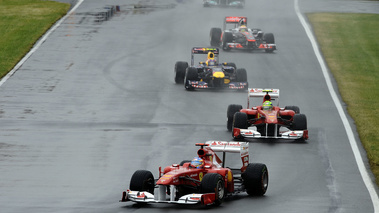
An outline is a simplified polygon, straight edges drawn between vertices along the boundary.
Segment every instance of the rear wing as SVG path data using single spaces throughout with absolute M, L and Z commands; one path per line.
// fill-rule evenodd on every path
M 219 48 L 209 47 L 196 47 L 192 48 L 192 54 L 209 54 L 207 53 L 212 52 L 216 55 L 219 54 Z
M 191 66 L 195 65 L 194 64 L 194 55 L 197 54 L 208 54 L 209 52 L 213 52 L 217 61 L 218 61 L 219 49 L 220 48 L 210 47 L 193 47 L 191 51 Z
M 241 158 L 243 166 L 242 165 L 241 171 L 245 170 L 249 162 L 249 144 L 246 142 L 237 142 L 217 141 L 207 141 L 205 144 L 209 147 L 215 152 L 223 152 L 222 166 L 224 167 L 225 165 L 225 153 L 240 153 Z
M 230 17 L 225 17 L 224 26 L 223 26 L 225 31 L 226 27 L 226 24 L 234 24 L 234 28 L 235 28 L 241 25 L 247 25 L 247 17 L 241 16 L 228 16 Z
M 258 97 L 259 98 L 263 98 L 263 101 L 268 100 L 273 101 L 271 102 L 276 101 L 277 106 L 279 106 L 279 94 L 280 90 L 278 89 L 271 89 L 253 88 L 249 88 L 248 91 L 248 97 L 247 104 L 247 108 L 250 108 L 250 98 L 254 98 Z

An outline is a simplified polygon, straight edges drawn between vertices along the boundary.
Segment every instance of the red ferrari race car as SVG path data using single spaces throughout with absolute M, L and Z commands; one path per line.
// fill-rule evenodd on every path
M 287 106 L 283 108 L 279 108 L 279 89 L 268 89 L 248 88 L 248 97 L 247 108 L 243 109 L 241 105 L 229 105 L 227 111 L 227 126 L 228 130 L 232 130 L 232 135 L 234 139 L 251 138 L 270 138 L 293 139 L 308 139 L 307 120 L 305 114 L 300 114 L 300 110 L 298 106 Z M 263 105 L 249 107 L 252 98 L 263 98 Z M 272 102 L 276 103 L 277 106 L 273 106 Z
M 137 170 L 132 176 L 130 182 L 130 188 L 123 192 L 121 202 L 133 201 L 139 203 L 158 203 L 187 204 L 220 205 L 226 196 L 242 192 L 246 192 L 250 195 L 261 196 L 265 194 L 268 187 L 268 171 L 265 164 L 257 163 L 249 163 L 248 143 L 242 142 L 208 141 L 205 143 L 199 143 L 195 145 L 200 147 L 197 152 L 197 157 L 191 161 L 186 159 L 179 164 L 173 164 L 164 168 L 163 171 L 159 167 L 159 177 L 156 181 L 150 171 L 142 170 Z M 240 153 L 240 157 L 242 164 L 242 168 L 233 168 L 225 167 L 225 163 L 226 153 Z M 217 151 L 223 153 L 222 161 L 216 154 Z
M 181 61 L 176 62 L 174 72 L 175 70 L 175 81 L 177 84 L 184 83 L 185 90 L 206 89 L 210 88 L 219 89 L 224 89 L 222 88 L 237 90 L 247 90 L 248 86 L 247 77 L 247 71 L 243 68 L 237 68 L 235 63 L 219 63 L 219 48 L 198 47 L 194 47 L 191 51 L 191 63 L 189 67 L 187 62 Z M 205 53 L 207 55 L 207 59 L 208 60 L 204 61 L 204 57 Z M 198 60 L 199 56 L 200 54 L 202 62 Z M 198 56 L 196 59 L 195 56 Z
M 265 33 L 259 29 L 251 29 L 246 27 L 247 23 L 247 17 L 226 17 L 224 22 L 223 29 L 219 28 L 212 28 L 210 32 L 210 46 L 221 46 L 223 50 L 228 51 L 232 49 L 249 50 L 264 50 L 270 53 L 276 50 L 276 46 L 274 37 L 273 33 Z M 232 28 L 228 27 L 231 25 L 234 27 Z

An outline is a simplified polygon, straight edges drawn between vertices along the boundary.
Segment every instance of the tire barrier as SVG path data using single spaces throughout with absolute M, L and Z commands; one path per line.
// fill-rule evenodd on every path
M 93 14 L 95 18 L 95 22 L 99 23 L 100 22 L 108 21 L 115 13 L 120 11 L 120 6 L 116 5 L 117 6 L 111 5 L 109 6 L 105 6 L 105 7 L 101 9 L 101 11 L 93 13 Z

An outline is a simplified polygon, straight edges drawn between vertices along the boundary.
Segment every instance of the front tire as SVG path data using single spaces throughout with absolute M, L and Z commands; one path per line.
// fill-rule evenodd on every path
M 244 173 L 242 173 L 243 184 L 244 184 L 246 191 L 249 195 L 256 196 L 262 196 L 266 193 L 268 186 L 269 177 L 267 168 L 265 164 L 257 163 L 252 163 L 247 166 L 247 167 Z
M 239 82 L 247 82 L 247 73 L 246 69 L 242 68 L 238 69 L 236 71 L 236 81 Z
M 228 51 L 230 50 L 230 47 L 228 47 L 227 43 L 231 43 L 233 40 L 233 34 L 229 32 L 224 32 L 222 39 L 222 46 L 223 50 Z
M 307 128 L 307 120 L 305 115 L 303 114 L 295 114 L 293 118 L 292 127 L 293 130 L 306 130 Z
M 265 33 L 263 36 L 263 40 L 266 41 L 267 44 L 275 44 L 275 41 L 273 33 Z
M 153 175 L 150 171 L 144 170 L 137 170 L 132 176 L 131 180 L 130 181 L 130 190 L 135 191 L 146 191 L 152 194 L 154 194 L 154 190 L 155 182 Z
M 247 124 L 248 117 L 247 119 L 247 114 L 242 112 L 237 112 L 234 114 L 233 123 L 233 128 L 246 129 L 248 128 L 248 122 Z
M 206 174 L 205 174 L 202 180 L 200 185 L 201 193 L 215 193 L 216 195 L 216 199 L 214 205 L 218 206 L 219 205 L 220 205 L 225 197 L 226 193 L 225 189 L 225 185 L 223 179 L 221 175 L 217 173 L 208 173 Z
M 186 70 L 184 82 L 184 86 L 186 90 L 194 90 L 194 88 L 190 85 L 188 81 L 193 81 L 197 80 L 198 77 L 198 73 L 196 68 L 194 67 L 188 67 Z
M 273 33 L 267 33 L 263 35 L 263 40 L 268 44 L 275 44 L 275 41 Z M 266 49 L 265 51 L 268 53 L 271 53 L 275 50 L 273 49 Z

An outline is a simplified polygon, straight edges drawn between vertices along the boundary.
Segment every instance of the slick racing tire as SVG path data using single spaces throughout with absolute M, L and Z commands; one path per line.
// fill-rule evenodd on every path
M 307 120 L 305 115 L 303 114 L 295 114 L 293 118 L 292 127 L 293 130 L 306 130 L 307 128 Z
M 240 111 L 243 108 L 241 107 L 243 106 L 239 105 L 232 104 L 228 106 L 227 111 L 227 127 L 228 131 L 231 131 L 232 129 L 233 122 L 233 118 L 235 113 Z
M 285 106 L 285 110 L 291 110 L 295 112 L 295 114 L 299 114 L 300 112 L 300 110 L 298 106 Z
M 222 46 L 223 50 L 228 51 L 231 49 L 227 46 L 227 43 L 229 43 L 233 42 L 233 34 L 229 32 L 224 32 L 222 39 Z
M 239 82 L 247 82 L 247 71 L 243 68 L 239 68 L 241 69 L 237 69 L 236 72 L 236 81 Z
M 176 61 L 175 68 L 175 83 L 178 84 L 183 84 L 184 82 L 185 73 L 188 66 L 188 63 L 183 61 L 178 61 L 177 63 Z
M 132 176 L 131 180 L 130 181 L 130 190 L 135 191 L 146 191 L 152 194 L 154 194 L 154 189 L 155 183 L 153 175 L 150 171 L 144 170 L 137 170 Z
M 247 193 L 252 196 L 263 196 L 266 192 L 268 187 L 269 177 L 267 168 L 265 164 L 257 163 L 249 163 L 245 171 L 242 175 L 243 183 L 245 187 Z
M 221 38 L 222 30 L 219 28 L 211 28 L 210 35 L 210 45 L 213 46 L 219 47 L 221 42 Z
M 263 40 L 268 44 L 275 44 L 275 41 L 273 33 L 267 33 L 263 35 Z M 271 49 L 266 49 L 265 51 L 269 53 L 271 53 L 275 50 Z
M 186 90 L 194 90 L 194 88 L 187 82 L 189 81 L 193 81 L 198 80 L 198 73 L 197 68 L 193 67 L 188 67 L 186 70 L 184 82 L 184 86 Z
M 205 174 L 202 180 L 200 185 L 201 193 L 215 193 L 216 195 L 216 199 L 214 205 L 218 206 L 219 205 L 221 204 L 226 195 L 225 186 L 223 179 L 223 178 L 220 174 L 216 173 L 209 173 Z

